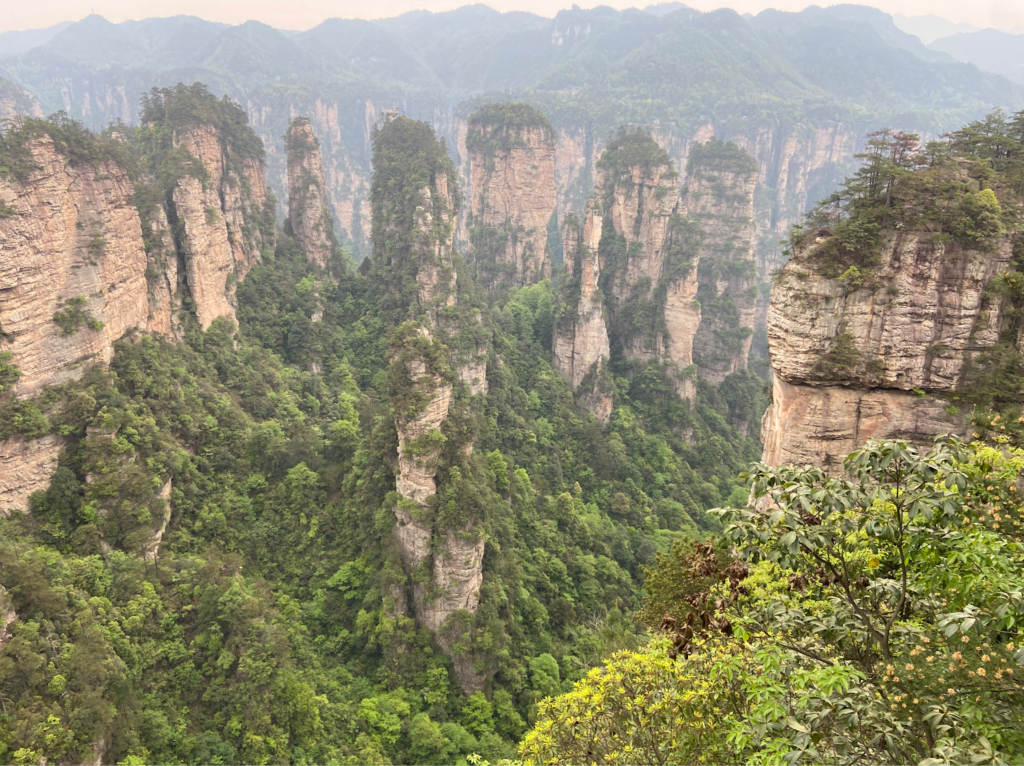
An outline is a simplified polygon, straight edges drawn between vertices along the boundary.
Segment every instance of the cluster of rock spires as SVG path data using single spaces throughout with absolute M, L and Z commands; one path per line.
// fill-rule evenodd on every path
M 10 176 L 0 179 L 0 201 L 6 213 L 0 219 L 0 319 L 5 347 L 22 374 L 12 393 L 21 398 L 33 397 L 45 387 L 80 378 L 89 364 L 110 362 L 116 341 L 135 330 L 162 334 L 174 340 L 183 339 L 183 301 L 185 297 L 196 322 L 205 330 L 221 316 L 234 321 L 236 309 L 235 289 L 261 257 L 264 248 L 274 249 L 273 202 L 268 192 L 262 160 L 237 157 L 214 124 L 198 124 L 174 133 L 173 142 L 202 164 L 206 176 L 181 175 L 166 198 L 139 208 L 140 200 L 126 170 L 113 161 L 74 164 L 45 133 L 29 139 L 28 148 L 36 168 L 23 180 Z M 0 444 L 0 512 L 26 508 L 30 493 L 47 487 L 64 440 L 52 435 L 26 442 L 17 437 Z M 67 332 L 53 320 L 56 314 L 72 304 L 91 321 Z M 300 240 L 310 260 L 319 263 L 321 252 L 313 240 Z M 295 209 L 294 216 L 308 221 L 310 214 Z M 317 203 L 316 195 L 306 195 L 310 208 Z
M 136 329 L 182 340 L 188 320 L 207 330 L 217 318 L 235 319 L 235 286 L 274 244 L 273 205 L 260 159 L 236 156 L 215 125 L 197 124 L 175 133 L 172 141 L 206 169 L 177 179 L 165 198 L 139 210 L 129 174 L 114 162 L 74 164 L 43 134 L 28 143 L 36 168 L 26 178 L 0 178 L 0 328 L 21 374 L 13 395 L 30 398 L 47 386 L 80 377 L 88 364 L 110 362 L 115 342 Z M 657 362 L 669 370 L 679 397 L 692 400 L 698 378 L 715 385 L 745 367 L 758 305 L 753 194 L 759 168 L 742 148 L 712 140 L 692 147 L 682 181 L 670 157 L 648 133 L 626 131 L 598 159 L 595 191 L 581 216 L 565 215 L 561 235 L 565 263 L 553 340 L 553 364 L 572 386 L 579 405 L 606 423 L 614 405 L 610 361 Z M 378 171 L 386 161 L 409 188 L 374 198 L 374 249 L 368 266 L 396 328 L 388 377 L 398 439 L 394 498 L 396 562 L 389 593 L 392 615 L 412 617 L 448 652 L 479 605 L 485 544 L 481 517 L 441 518 L 439 496 L 458 492 L 459 472 L 473 472 L 473 437 L 468 416 L 487 389 L 490 330 L 453 245 L 460 209 L 456 172 L 427 124 L 394 116 L 380 127 Z M 900 437 L 923 443 L 938 433 L 961 432 L 965 422 L 940 397 L 956 389 L 974 354 L 997 340 L 1006 308 L 987 287 L 1012 261 L 1011 246 L 1003 241 L 995 253 L 939 246 L 920 233 L 895 233 L 885 243 L 875 279 L 859 284 L 825 276 L 813 256 L 830 232 L 808 236 L 774 282 L 767 322 L 775 375 L 772 403 L 762 425 L 766 462 L 837 466 L 840 458 L 871 437 Z M 547 231 L 556 209 L 554 134 L 543 115 L 522 107 L 484 110 L 471 124 L 469 247 L 470 267 L 489 290 L 504 291 L 550 278 L 553 265 Z M 317 138 L 308 119 L 298 118 L 287 134 L 289 193 L 287 226 L 310 262 L 325 270 L 339 251 Z M 0 513 L 25 508 L 31 492 L 47 487 L 64 442 L 58 435 L 25 442 L 16 438 L 0 444 Z M 455 671 L 465 691 L 481 689 L 487 678 L 474 668 L 472 655 L 454 651 Z M 70 305 L 89 321 L 68 333 L 53 318 Z M 421 153 L 385 155 L 391 135 L 396 147 L 419 146 Z M 145 555 L 155 558 L 162 526 Z
M 622 133 L 598 160 L 598 183 L 582 222 L 568 215 L 563 230 L 566 278 L 563 284 L 553 345 L 555 366 L 572 384 L 583 407 L 606 423 L 612 410 L 611 385 L 605 370 L 612 354 L 627 360 L 656 361 L 670 367 L 678 395 L 692 401 L 695 375 L 719 384 L 727 374 L 745 369 L 755 317 L 757 293 L 752 209 L 756 167 L 741 149 L 714 142 L 693 148 L 684 195 L 669 156 L 645 132 Z M 730 157 L 730 163 L 718 163 L 718 154 Z M 705 302 L 715 307 L 715 312 L 701 311 Z M 724 335 L 731 335 L 734 341 L 726 344 Z

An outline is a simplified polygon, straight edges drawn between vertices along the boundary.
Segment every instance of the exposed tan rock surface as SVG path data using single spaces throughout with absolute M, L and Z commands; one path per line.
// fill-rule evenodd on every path
M 0 323 L 7 340 L 5 347 L 23 374 L 15 390 L 20 397 L 36 395 L 42 387 L 80 377 L 87 364 L 110 361 L 114 342 L 133 327 L 146 328 L 149 313 L 146 278 L 146 259 L 139 216 L 130 203 L 134 190 L 124 170 L 111 162 L 75 167 L 55 149 L 51 138 L 44 136 L 30 140 L 29 149 L 38 168 L 22 183 L 12 178 L 0 179 L 0 203 L 14 211 L 0 218 Z M 71 299 L 84 299 L 84 309 L 104 326 L 96 331 L 83 324 L 72 334 L 66 334 L 53 318 Z
M 238 278 L 235 268 L 235 261 L 228 235 L 228 230 L 219 205 L 219 196 L 213 188 L 204 188 L 201 181 L 191 176 L 184 176 L 173 191 L 173 199 L 178 218 L 182 223 L 187 243 L 186 261 L 188 286 L 195 303 L 197 319 L 205 331 L 216 318 L 227 317 L 234 320 L 236 308 L 235 285 Z
M 0 515 L 6 517 L 14 510 L 24 511 L 28 509 L 28 499 L 33 492 L 47 489 L 53 475 L 57 468 L 57 460 L 64 445 L 64 439 L 55 435 L 48 435 L 38 439 L 26 440 L 16 437 L 0 443 Z
M 172 194 L 177 216 L 184 228 L 188 285 L 196 306 L 196 314 L 203 329 L 207 329 L 214 320 L 220 317 L 235 318 L 235 286 L 259 260 L 262 246 L 273 247 L 273 242 L 264 243 L 260 220 L 266 213 L 267 196 L 265 175 L 262 165 L 252 158 L 238 158 L 242 173 L 233 170 L 228 150 L 215 127 L 203 124 L 174 137 L 175 146 L 182 146 L 205 165 L 208 178 L 203 180 L 187 175 L 180 179 Z
M 662 151 L 663 162 L 628 166 L 614 179 L 603 168 L 582 229 L 569 218 L 563 232 L 563 247 L 568 277 L 562 288 L 560 315 L 553 342 L 555 365 L 577 390 L 577 400 L 607 423 L 611 408 L 610 386 L 607 381 L 597 389 L 578 390 L 585 376 L 602 366 L 594 367 L 598 359 L 614 353 L 628 359 L 655 360 L 672 366 L 674 386 L 681 397 L 692 400 L 695 390 L 688 369 L 693 361 L 693 342 L 701 321 L 701 308 L 697 300 L 699 251 L 692 225 L 686 221 L 676 182 L 678 176 Z M 651 140 L 637 139 L 645 152 L 661 152 Z M 639 326 L 638 316 L 648 316 L 649 326 Z M 609 242 L 599 248 L 604 232 Z
M 964 420 L 946 413 L 947 403 L 932 396 L 919 397 L 913 393 L 891 389 L 870 389 L 839 386 L 810 386 L 788 383 L 777 375 L 774 380 L 772 404 L 766 412 L 762 427 L 764 443 L 763 461 L 771 465 L 793 464 L 819 466 L 835 474 L 842 470 L 842 459 L 870 439 L 898 438 L 925 445 L 939 435 L 964 430 Z
M 609 333 L 618 339 L 623 356 L 628 359 L 656 359 L 674 365 L 679 373 L 675 382 L 680 395 L 689 398 L 693 393 L 692 381 L 681 374 L 692 362 L 693 337 L 701 321 L 700 307 L 694 301 L 698 290 L 697 267 L 698 255 L 695 250 L 689 253 L 689 265 L 683 268 L 670 261 L 669 253 L 681 233 L 672 227 L 685 212 L 681 205 L 676 184 L 678 175 L 668 163 L 645 169 L 638 166 L 629 167 L 629 178 L 611 180 L 600 174 L 597 195 L 606 200 L 606 212 L 614 231 L 625 240 L 626 256 L 610 281 L 610 293 L 607 297 Z M 660 287 L 672 303 L 664 302 L 658 306 L 662 313 L 664 331 L 627 330 L 635 310 L 630 304 L 638 300 L 652 301 Z M 602 252 L 602 269 L 607 268 L 606 257 Z
M 179 315 L 182 305 L 182 287 L 179 277 L 179 261 L 165 209 L 162 205 L 156 205 L 150 214 L 148 221 L 152 243 L 147 255 L 150 279 L 148 331 L 160 334 L 179 341 L 184 337 Z
M 717 386 L 730 374 L 745 369 L 756 322 L 757 298 L 756 231 L 754 216 L 754 195 L 757 177 L 757 164 L 745 152 L 722 142 L 712 141 L 692 149 L 688 164 L 686 202 L 689 215 L 699 223 L 703 233 L 698 277 L 700 288 L 697 296 L 702 308 L 702 319 L 694 340 L 694 360 L 701 378 Z
M 309 261 L 323 267 L 327 265 L 334 252 L 333 218 L 327 198 L 326 183 L 319 143 L 308 118 L 297 118 L 291 125 L 286 141 L 288 149 L 288 179 L 289 221 L 293 235 Z
M 936 243 L 930 234 L 911 232 L 888 236 L 881 249 L 880 262 L 859 287 L 825 276 L 814 256 L 829 234 L 817 231 L 799 248 L 773 285 L 768 320 L 768 333 L 775 379 L 773 401 L 763 421 L 764 461 L 773 464 L 793 462 L 838 466 L 843 456 L 869 438 L 897 437 L 924 444 L 940 433 L 963 433 L 965 421 L 936 396 L 956 390 L 972 357 L 998 339 L 1001 303 L 985 292 L 994 277 L 1005 272 L 1012 255 L 1009 241 L 1001 241 L 992 252 Z
M 568 380 L 581 399 L 583 406 L 603 422 L 607 422 L 611 415 L 612 399 L 610 394 L 604 395 L 594 389 L 608 362 L 610 350 L 603 300 L 599 289 L 600 269 L 598 246 L 603 223 L 596 200 L 592 200 L 582 224 L 573 216 L 567 217 L 562 233 L 566 272 L 561 305 L 553 336 L 553 360 L 555 368 Z M 584 392 L 580 387 L 588 376 L 593 386 Z
M 494 263 L 477 263 L 477 276 L 485 288 L 523 286 L 551 276 L 551 265 L 547 244 L 547 227 L 556 206 L 555 163 L 555 134 L 543 127 L 514 128 L 502 125 L 474 125 L 482 142 L 507 142 L 510 148 L 501 148 L 488 152 L 478 149 L 470 151 L 471 183 L 471 209 L 474 227 L 485 226 L 500 232 L 499 241 L 488 243 L 488 258 L 494 257 Z

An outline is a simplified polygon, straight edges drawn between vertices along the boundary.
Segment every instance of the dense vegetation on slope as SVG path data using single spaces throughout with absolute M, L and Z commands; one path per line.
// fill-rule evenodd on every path
M 645 618 L 667 634 L 640 651 L 619 653 L 564 695 L 541 703 L 539 721 L 521 746 L 526 763 L 594 761 L 619 764 L 758 763 L 1016 763 L 1024 753 L 1024 634 L 1021 630 L 1024 516 L 1015 484 L 1024 465 L 1024 451 L 951 442 L 924 452 L 900 442 L 874 443 L 847 458 L 850 480 L 827 478 L 819 468 L 757 467 L 751 477 L 758 508 L 721 511 L 727 533 L 714 544 L 679 546 L 672 556 L 661 557 L 647 584 L 652 597 Z
M 645 566 L 680 539 L 720 527 L 704 510 L 746 496 L 735 475 L 759 454 L 758 444 L 729 425 L 730 389 L 701 388 L 685 437 L 676 427 L 684 409 L 656 364 L 625 370 L 614 379 L 616 408 L 608 429 L 575 410 L 571 391 L 550 366 L 554 293 L 548 282 L 519 290 L 488 307 L 456 255 L 458 306 L 479 312 L 489 333 L 488 393 L 456 408 L 453 452 L 439 483 L 454 526 L 466 498 L 477 504 L 486 541 L 481 602 L 461 644 L 492 678 L 486 692 L 466 697 L 456 683 L 451 661 L 412 620 L 388 611 L 388 589 L 394 578 L 395 413 L 403 400 L 388 368 L 403 342 L 397 298 L 412 299 L 403 259 L 416 257 L 404 217 L 426 181 L 450 172 L 450 162 L 427 125 L 399 118 L 394 131 L 378 135 L 376 192 L 396 216 L 374 233 L 378 249 L 365 270 L 348 269 L 334 281 L 317 272 L 286 233 L 237 287 L 239 327 L 218 319 L 205 333 L 188 321 L 185 344 L 139 335 L 120 341 L 112 364 L 3 411 L 4 425 L 27 436 L 58 433 L 67 443 L 50 488 L 31 497 L 31 513 L 0 520 L 1 610 L 16 614 L 0 657 L 0 759 L 16 763 L 79 761 L 102 751 L 105 762 L 453 763 L 474 752 L 492 760 L 512 755 L 541 698 L 566 690 L 612 650 L 636 647 L 644 630 L 630 618 L 640 601 Z M 226 105 L 199 91 L 173 90 L 149 96 L 152 126 L 122 132 L 140 188 L 166 189 L 160 174 L 175 166 L 168 103 L 193 104 L 179 119 L 226 119 L 244 148 L 253 135 Z M 398 172 L 412 154 L 423 160 L 422 172 Z M 471 459 L 454 447 L 475 440 Z M 17 374 L 5 361 L 4 381 Z

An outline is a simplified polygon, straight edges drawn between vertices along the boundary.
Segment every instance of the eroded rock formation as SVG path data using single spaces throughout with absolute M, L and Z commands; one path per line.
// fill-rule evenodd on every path
M 755 246 L 754 194 L 758 168 L 753 160 L 742 148 L 713 139 L 692 149 L 687 165 L 686 205 L 690 216 L 700 225 L 702 236 L 700 265 L 697 274 L 700 287 L 696 295 L 701 307 L 700 326 L 694 338 L 694 360 L 700 377 L 718 386 L 729 374 L 746 368 L 756 320 L 758 291 Z
M 327 197 L 325 176 L 319 144 L 308 118 L 298 117 L 292 123 L 286 138 L 289 215 L 288 221 L 293 235 L 309 261 L 323 268 L 328 264 L 337 246 L 333 228 L 333 217 Z
M 547 242 L 547 226 L 556 208 L 555 162 L 555 131 L 541 112 L 525 104 L 495 104 L 482 108 L 470 118 L 465 142 L 469 150 L 471 212 L 470 241 L 476 277 L 486 289 L 505 289 L 527 285 L 551 276 L 551 265 Z
M 31 161 L 0 179 L 0 326 L 5 341 L 3 349 L 20 374 L 12 392 L 21 399 L 36 396 L 43 388 L 80 378 L 89 365 L 110 363 L 116 342 L 134 330 L 161 333 L 174 340 L 183 338 L 182 298 L 187 289 L 201 327 L 206 328 L 219 316 L 234 317 L 234 286 L 259 259 L 262 247 L 273 247 L 272 214 L 261 161 L 252 146 L 249 155 L 236 156 L 212 125 L 197 125 L 174 136 L 173 144 L 202 162 L 190 165 L 168 191 L 168 198 L 137 191 L 124 168 L 113 160 L 72 161 L 67 149 L 58 149 L 46 128 L 36 124 L 14 130 Z M 30 492 L 46 488 L 63 441 L 47 437 L 25 443 L 16 438 L 0 446 L 5 467 L 0 507 L 25 509 Z M 177 239 L 170 221 L 181 224 Z M 160 182 L 144 176 L 147 185 Z M 106 147 L 99 156 L 112 156 Z
M 18 437 L 0 442 L 0 515 L 7 517 L 14 510 L 26 510 L 28 506 L 28 499 L 34 491 L 46 490 L 57 467 L 57 461 L 64 444 L 64 439 L 56 435 L 48 435 L 37 439 L 25 440 Z
M 994 278 L 1005 271 L 1013 255 L 1009 240 L 1000 240 L 991 251 L 942 243 L 927 232 L 890 233 L 882 244 L 879 264 L 855 279 L 830 278 L 818 255 L 831 233 L 823 230 L 810 233 L 773 285 L 768 320 L 768 333 L 775 378 L 772 403 L 763 421 L 764 461 L 774 466 L 787 463 L 821 465 L 832 471 L 839 470 L 842 458 L 870 438 L 899 438 L 926 445 L 938 434 L 963 433 L 967 423 L 941 396 L 956 391 L 976 354 L 999 339 L 1003 299 L 987 292 Z
M 13 362 L 22 372 L 15 390 L 19 397 L 33 396 L 45 386 L 79 378 L 88 364 L 110 362 L 114 342 L 133 327 L 146 328 L 149 314 L 146 276 L 147 260 L 138 213 L 131 203 L 134 190 L 125 170 L 112 162 L 75 166 L 56 149 L 52 140 L 44 135 L 30 139 L 27 145 L 36 168 L 23 181 L 10 176 L 0 179 L 0 205 L 8 214 L 0 216 L 0 322 L 6 341 L 4 350 L 13 353 Z M 54 317 L 67 319 L 58 324 Z
M 195 304 L 198 321 L 204 330 L 218 317 L 234 318 L 236 309 L 235 286 L 259 260 L 263 244 L 273 247 L 273 241 L 264 243 L 263 227 L 258 224 L 266 214 L 267 191 L 262 162 L 250 157 L 234 157 L 214 125 L 202 124 L 174 136 L 175 147 L 181 146 L 204 164 L 206 178 L 202 179 L 190 174 L 182 177 L 172 192 L 175 213 L 183 228 L 187 282 Z
M 395 515 L 395 535 L 405 579 L 389 588 L 396 613 L 412 613 L 418 623 L 432 631 L 442 649 L 450 653 L 459 634 L 477 610 L 483 578 L 484 541 L 479 518 L 455 522 L 439 514 L 441 481 L 456 482 L 474 448 L 467 421 L 470 395 L 486 392 L 487 331 L 477 307 L 459 304 L 457 265 L 452 245 L 458 202 L 453 166 L 428 125 L 397 116 L 385 124 L 377 138 L 375 159 L 380 179 L 395 179 L 376 199 L 375 217 L 390 224 L 375 230 L 371 271 L 386 294 L 385 309 L 409 318 L 393 338 L 388 390 L 398 437 Z M 468 661 L 455 664 L 459 681 L 465 691 L 481 689 L 485 678 Z
M 605 424 L 610 418 L 613 401 L 605 379 L 610 350 L 603 300 L 599 289 L 600 271 L 598 248 L 603 221 L 595 199 L 588 206 L 583 225 L 570 213 L 564 223 L 562 236 L 565 267 L 558 318 L 553 335 L 553 359 L 555 368 L 570 382 L 582 406 Z M 585 389 L 580 387 L 589 378 L 590 385 Z
M 584 407 L 606 422 L 611 410 L 610 385 L 602 385 L 599 392 L 581 384 L 601 356 L 665 363 L 671 367 L 677 393 L 690 400 L 695 392 L 688 369 L 693 361 L 693 341 L 702 317 L 696 298 L 698 289 L 699 234 L 680 203 L 676 173 L 667 155 L 648 134 L 639 131 L 620 134 L 598 162 L 599 178 L 595 195 L 588 204 L 587 217 L 581 228 L 568 224 L 562 235 L 568 275 L 561 289 L 559 319 L 554 341 L 555 365 L 573 385 Z

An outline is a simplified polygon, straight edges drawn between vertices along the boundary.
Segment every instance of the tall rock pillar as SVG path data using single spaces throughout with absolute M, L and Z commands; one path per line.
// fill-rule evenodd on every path
M 547 243 L 547 227 L 556 207 L 555 161 L 555 131 L 544 115 L 529 105 L 504 103 L 485 106 L 469 118 L 466 142 L 470 155 L 471 203 L 469 231 L 475 277 L 488 290 L 521 287 L 551 276 L 551 264 Z
M 717 386 L 731 373 L 746 369 L 757 312 L 756 228 L 754 214 L 754 194 L 758 169 L 754 160 L 742 148 L 712 138 L 706 144 L 694 146 L 690 153 L 687 168 L 686 203 L 690 216 L 698 222 L 703 233 L 700 265 L 697 276 L 700 285 L 697 296 L 702 314 L 700 327 L 694 339 L 694 359 L 700 377 Z
M 289 203 L 288 208 L 288 221 L 293 235 L 309 261 L 322 268 L 327 266 L 337 247 L 337 241 L 333 227 L 333 217 L 327 197 L 325 176 L 319 145 L 308 117 L 297 117 L 291 124 L 286 138 L 287 152 L 287 172 Z

